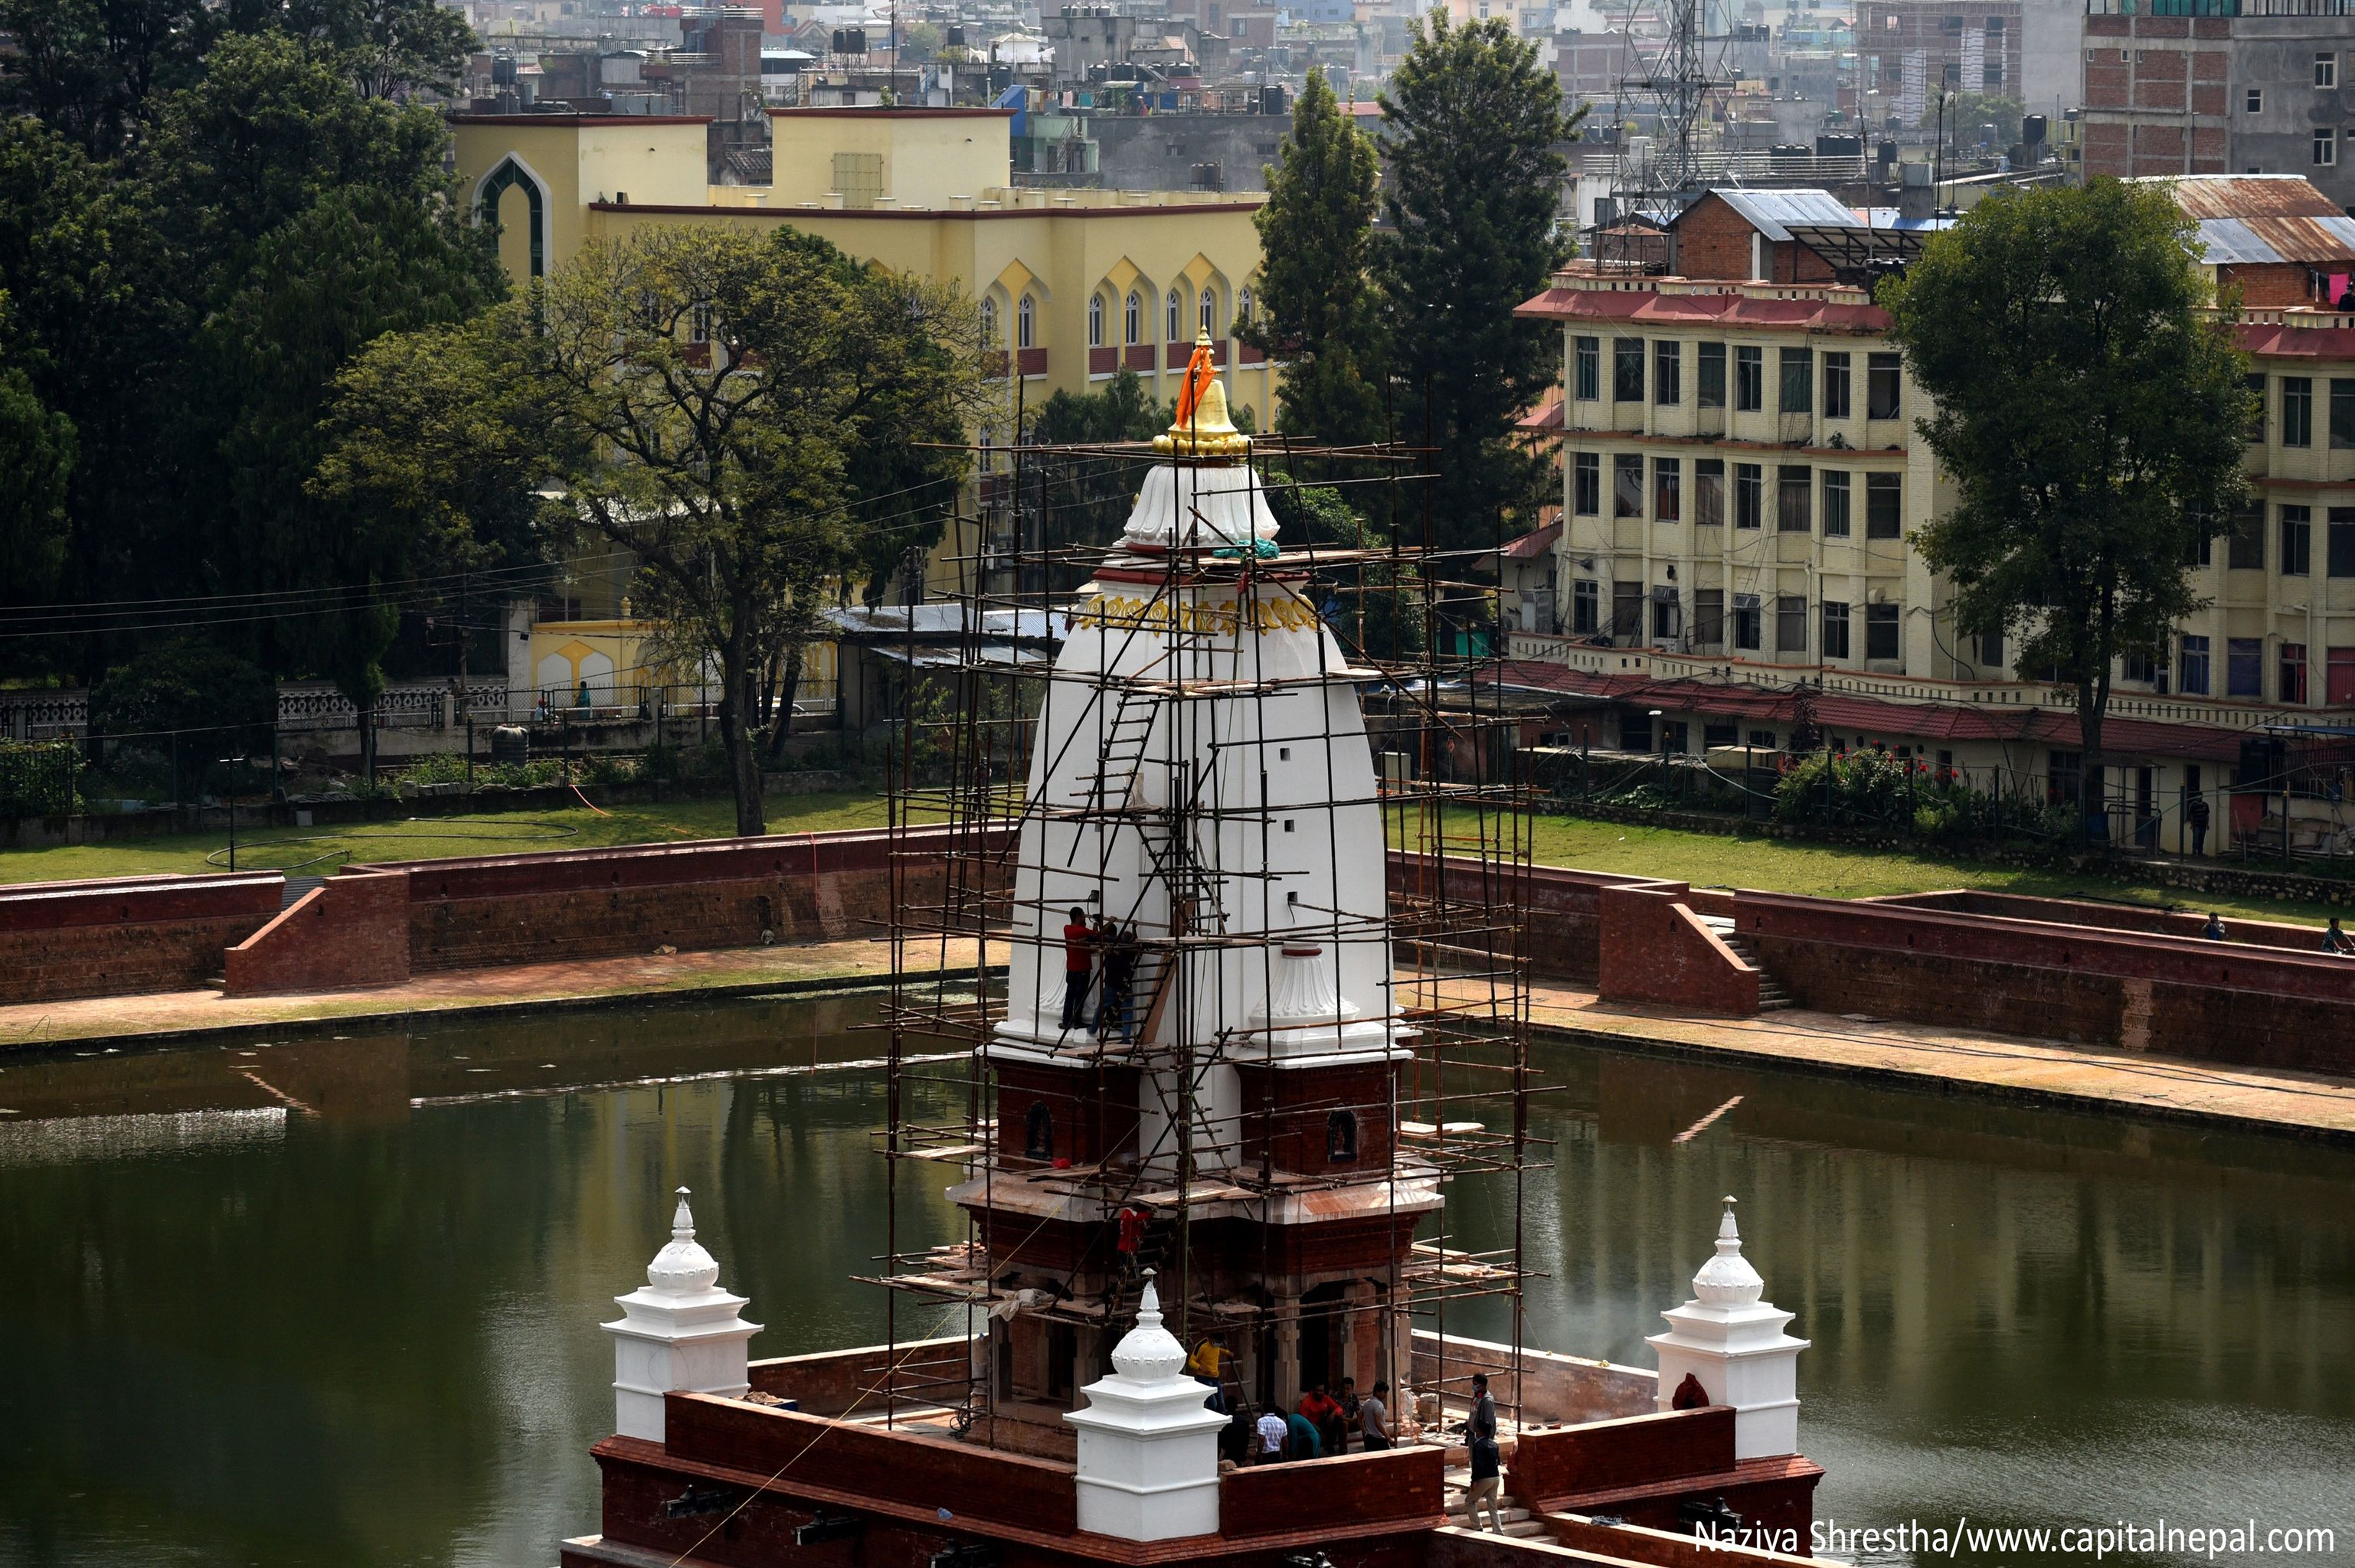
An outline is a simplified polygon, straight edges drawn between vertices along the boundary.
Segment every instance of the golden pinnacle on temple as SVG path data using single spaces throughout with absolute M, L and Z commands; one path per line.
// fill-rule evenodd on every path
M 1176 419 L 1166 434 L 1154 439 L 1154 450 L 1162 455 L 1229 461 L 1248 457 L 1252 440 L 1232 425 L 1223 385 L 1219 378 L 1213 346 L 1208 332 L 1199 332 L 1178 400 Z

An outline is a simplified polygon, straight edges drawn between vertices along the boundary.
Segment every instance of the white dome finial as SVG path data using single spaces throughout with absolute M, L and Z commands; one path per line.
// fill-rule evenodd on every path
M 719 1277 L 719 1266 L 711 1254 L 695 1240 L 696 1230 L 689 1202 L 689 1189 L 684 1186 L 676 1189 L 678 1202 L 674 1214 L 671 1241 L 657 1253 L 646 1269 L 649 1287 L 672 1294 L 690 1294 L 712 1288 Z
M 1763 1295 L 1764 1280 L 1743 1255 L 1733 1211 L 1737 1199 L 1728 1194 L 1715 1245 L 1715 1255 L 1694 1276 L 1694 1293 L 1700 1301 L 1722 1305 L 1757 1303 Z
M 1152 1268 L 1143 1271 L 1146 1282 L 1139 1302 L 1135 1327 L 1115 1345 L 1112 1357 L 1116 1371 L 1124 1377 L 1145 1383 L 1158 1383 L 1178 1377 L 1187 1359 L 1182 1345 L 1165 1329 Z

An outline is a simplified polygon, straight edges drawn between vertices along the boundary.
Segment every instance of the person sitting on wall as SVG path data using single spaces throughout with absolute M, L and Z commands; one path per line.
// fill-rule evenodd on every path
M 1062 931 L 1065 956 L 1066 991 L 1061 1014 L 1060 1026 L 1067 1031 L 1082 1027 L 1086 1020 L 1086 1002 L 1092 988 L 1094 934 L 1082 907 L 1072 906 Z
M 1694 1373 L 1688 1372 L 1674 1392 L 1671 1402 L 1672 1410 L 1679 1411 L 1704 1408 L 1710 1404 L 1710 1396 Z
M 1285 1448 L 1289 1434 L 1289 1423 L 1280 1407 L 1272 1404 L 1259 1418 L 1254 1426 L 1255 1441 L 1254 1463 L 1268 1464 L 1281 1462 L 1285 1457 Z
M 1332 1448 L 1335 1453 L 1347 1451 L 1348 1434 L 1358 1429 L 1361 1402 L 1353 1378 L 1344 1377 L 1341 1381 L 1337 1396 L 1342 1416 L 1342 1430 L 1334 1439 Z
M 2220 942 L 2227 941 L 2229 938 L 2225 926 L 2217 913 L 2211 912 L 2200 935 L 2205 939 Z
M 1321 1442 L 1317 1427 L 1313 1421 L 1295 1409 L 1286 1419 L 1287 1435 L 1286 1446 L 1287 1457 L 1294 1460 L 1316 1459 L 1321 1457 Z
M 1316 1430 L 1319 1454 L 1339 1452 L 1339 1438 L 1344 1430 L 1342 1406 L 1327 1393 L 1324 1384 L 1313 1385 L 1299 1400 L 1296 1414 L 1308 1422 Z
M 2351 938 L 2342 929 L 2340 917 L 2334 916 L 2329 919 L 2321 949 L 2327 953 L 2341 956 L 2355 955 L 2355 938 Z

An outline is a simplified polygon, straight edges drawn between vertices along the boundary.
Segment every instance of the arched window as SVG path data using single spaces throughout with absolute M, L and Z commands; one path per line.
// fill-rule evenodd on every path
M 994 348 L 998 343 L 997 313 L 994 299 L 984 297 L 980 306 L 980 318 L 985 343 Z
M 1103 346 L 1104 302 L 1101 294 L 1091 297 L 1088 311 L 1088 345 L 1092 348 Z
M 1025 1116 L 1025 1158 L 1050 1162 L 1054 1158 L 1052 1116 L 1048 1105 L 1042 1100 L 1032 1102 Z
M 1017 326 L 1017 346 L 1025 349 L 1034 347 L 1036 310 L 1034 298 L 1026 293 L 1018 302 Z
M 1173 289 L 1167 294 L 1166 302 L 1167 328 L 1166 341 L 1173 343 L 1181 341 L 1182 297 L 1177 290 Z
M 1250 322 L 1252 318 L 1253 301 L 1252 289 L 1246 288 L 1239 292 L 1236 317 L 1238 327 Z
M 1329 1163 L 1343 1163 L 1355 1160 L 1358 1156 L 1358 1124 L 1354 1111 L 1343 1109 L 1330 1112 L 1327 1118 L 1327 1159 Z
M 1216 337 L 1216 332 L 1214 294 L 1210 289 L 1205 288 L 1200 293 L 1199 300 L 1199 323 L 1201 334 Z
M 1132 291 L 1126 296 L 1124 324 L 1125 344 L 1134 344 L 1143 342 L 1141 327 L 1141 297 L 1137 291 Z

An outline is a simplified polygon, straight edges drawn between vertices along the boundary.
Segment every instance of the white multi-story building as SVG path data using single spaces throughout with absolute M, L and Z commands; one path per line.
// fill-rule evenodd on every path
M 1593 699 L 1573 733 L 1593 744 L 1646 751 L 1788 743 L 1804 713 L 1836 746 L 1881 747 L 2012 792 L 2073 794 L 2080 766 L 2074 694 L 2017 668 L 2003 639 L 1960 636 L 1945 587 L 1910 543 L 1954 498 L 1914 425 L 1927 410 L 1864 287 L 1836 280 L 1857 256 L 1902 252 L 1905 230 L 1888 215 L 1848 215 L 1821 192 L 1723 192 L 1697 202 L 1673 231 L 1670 276 L 1634 276 L 1572 268 L 1520 313 L 1562 323 L 1564 400 L 1545 419 L 1560 430 L 1563 500 L 1550 618 L 1522 609 L 1509 644 L 1518 684 Z M 2183 802 L 2196 792 L 2213 800 L 2212 852 L 2234 840 L 2220 789 L 2236 782 L 2244 739 L 2285 724 L 2355 718 L 2355 314 L 2294 305 L 2248 311 L 2239 333 L 2265 384 L 2267 415 L 2249 450 L 2262 506 L 2198 566 L 2205 608 L 2179 626 L 2168 647 L 2119 666 L 2104 744 L 2121 833 L 2176 848 Z M 2355 265 L 2355 225 L 2296 179 L 2182 181 L 2220 283 L 2278 298 L 2285 272 L 2336 299 Z M 2318 788 L 2291 814 L 2325 824 L 2344 809 Z M 2288 202 L 2306 210 L 2291 222 L 2233 218 L 2236 188 L 2269 220 Z M 2253 829 L 2264 802 L 2247 796 L 2229 820 Z

